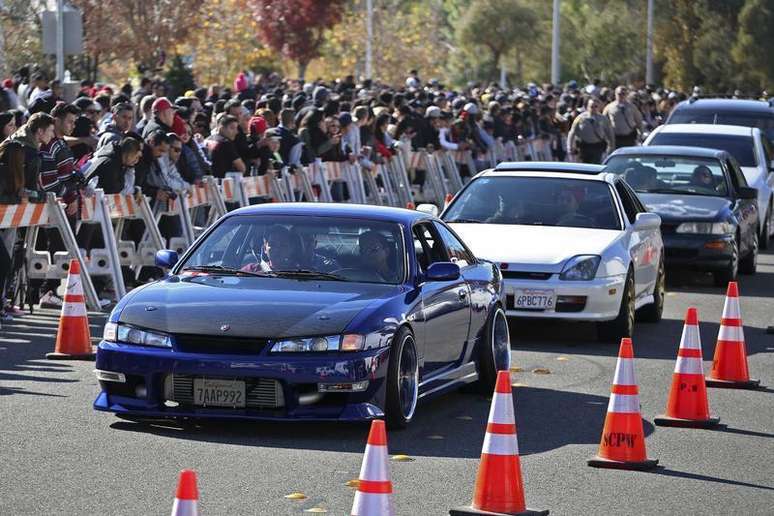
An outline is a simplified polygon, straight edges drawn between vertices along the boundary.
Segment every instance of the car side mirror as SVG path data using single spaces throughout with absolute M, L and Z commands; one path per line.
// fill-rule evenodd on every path
M 419 204 L 415 210 L 420 212 L 427 213 L 433 216 L 438 216 L 439 211 L 437 206 L 433 204 Z
M 460 267 L 456 263 L 448 262 L 437 262 L 430 265 L 427 270 L 425 275 L 426 281 L 452 281 L 458 279 L 460 276 Z
M 165 250 L 158 250 L 155 255 L 155 265 L 158 267 L 168 269 L 172 268 L 178 261 L 179 257 L 177 252 L 172 250 Z
M 756 188 L 748 187 L 740 187 L 738 191 L 738 196 L 740 199 L 751 200 L 757 199 L 758 192 Z
M 645 230 L 658 229 L 661 224 L 661 217 L 657 214 L 647 212 L 649 213 L 641 213 L 637 214 L 636 219 L 634 225 L 634 230 Z

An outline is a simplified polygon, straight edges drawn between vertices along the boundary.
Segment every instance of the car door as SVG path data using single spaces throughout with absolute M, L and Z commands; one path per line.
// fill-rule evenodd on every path
M 742 256 L 748 253 L 754 241 L 755 233 L 757 229 L 759 216 L 758 204 L 755 199 L 741 199 L 736 196 L 741 188 L 749 187 L 745 177 L 738 164 L 733 158 L 725 159 L 724 164 L 728 172 L 731 185 L 736 197 L 734 201 L 733 211 L 739 223 L 740 233 L 739 251 Z
M 650 294 L 653 290 L 657 278 L 661 247 L 660 242 L 660 229 L 637 229 L 633 227 L 638 213 L 643 213 L 647 211 L 631 189 L 621 180 L 617 180 L 614 185 L 621 200 L 625 216 L 629 223 L 629 250 L 635 277 L 635 294 L 637 298 Z
M 470 293 L 463 275 L 457 279 L 449 281 L 426 281 L 423 276 L 428 267 L 433 263 L 450 261 L 447 249 L 431 221 L 425 221 L 415 225 L 412 231 L 417 258 L 418 274 L 422 299 L 422 316 L 425 339 L 425 356 L 424 360 L 425 374 L 434 375 L 454 367 L 458 361 L 467 338 L 470 322 Z

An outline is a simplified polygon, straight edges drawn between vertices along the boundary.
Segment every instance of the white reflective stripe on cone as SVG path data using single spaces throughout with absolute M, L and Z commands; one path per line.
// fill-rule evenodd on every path
M 497 434 L 486 432 L 481 454 L 498 455 L 518 455 L 518 443 L 516 434 Z
M 367 444 L 361 469 L 359 479 L 373 481 L 385 481 L 389 480 L 389 472 L 387 446 L 378 446 Z
M 515 424 L 514 412 L 512 394 L 500 393 L 494 393 L 489 415 L 488 422 L 502 424 Z
M 87 313 L 86 308 L 84 303 L 64 303 L 61 315 L 63 317 L 86 317 Z
M 175 498 L 173 506 L 171 516 L 198 516 L 197 500 L 182 500 Z
M 386 493 L 363 493 L 358 491 L 355 495 L 351 515 L 354 516 L 392 516 L 394 512 L 391 495 Z
M 640 408 L 639 395 L 634 395 L 618 394 L 612 393 L 610 397 L 608 408 L 608 412 L 621 413 L 639 413 Z
M 741 318 L 741 314 L 740 309 L 738 298 L 726 297 L 723 312 L 722 314 L 723 318 L 727 318 L 736 319 Z
M 701 349 L 701 343 L 700 336 L 699 327 L 695 325 L 684 325 L 682 336 L 680 344 L 680 348 L 687 349 Z
M 636 385 L 636 382 L 634 372 L 634 363 L 632 358 L 618 358 L 613 384 L 618 385 Z
M 66 288 L 66 293 L 70 295 L 83 295 L 83 290 L 80 275 L 70 274 L 67 281 Z
M 684 357 L 678 356 L 677 359 L 674 372 L 682 374 L 690 374 L 703 375 L 703 364 L 701 359 L 694 357 Z
M 721 325 L 718 336 L 718 340 L 739 342 L 744 341 L 744 336 L 743 327 L 739 326 L 731 326 Z

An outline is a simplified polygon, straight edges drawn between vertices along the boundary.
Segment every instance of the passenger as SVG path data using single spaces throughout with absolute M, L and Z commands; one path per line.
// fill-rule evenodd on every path
M 260 235 L 254 236 L 252 257 L 256 260 L 242 267 L 242 270 L 249 272 L 265 272 L 285 270 L 294 270 L 303 268 L 301 261 L 302 255 L 299 239 L 283 226 L 277 225 L 268 229 L 262 239 Z M 263 250 L 256 253 L 256 248 Z
M 707 189 L 715 190 L 715 182 L 711 171 L 706 165 L 698 165 L 693 171 L 690 184 L 696 186 Z
M 556 223 L 557 226 L 586 227 L 593 221 L 588 217 L 577 211 L 585 196 L 583 188 L 565 186 L 559 193 L 557 197 L 557 202 L 561 213 Z
M 627 182 L 632 188 L 638 191 L 646 191 L 659 188 L 660 183 L 657 177 L 657 172 L 655 168 L 640 165 L 635 167 L 629 168 L 625 171 L 624 175 Z
M 360 235 L 359 240 L 359 253 L 361 257 L 363 266 L 367 270 L 375 272 L 379 277 L 381 281 L 388 283 L 397 283 L 396 270 L 394 266 L 394 256 L 388 241 L 383 235 L 375 231 L 369 231 Z

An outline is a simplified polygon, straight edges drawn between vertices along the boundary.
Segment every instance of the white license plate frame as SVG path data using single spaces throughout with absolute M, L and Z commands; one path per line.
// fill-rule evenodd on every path
M 194 378 L 193 385 L 193 400 L 195 406 L 210 407 L 246 408 L 246 382 L 242 380 L 235 380 L 211 378 Z
M 556 299 L 556 292 L 554 289 L 534 288 L 513 288 L 513 307 L 517 310 L 525 310 L 546 311 L 555 309 Z

